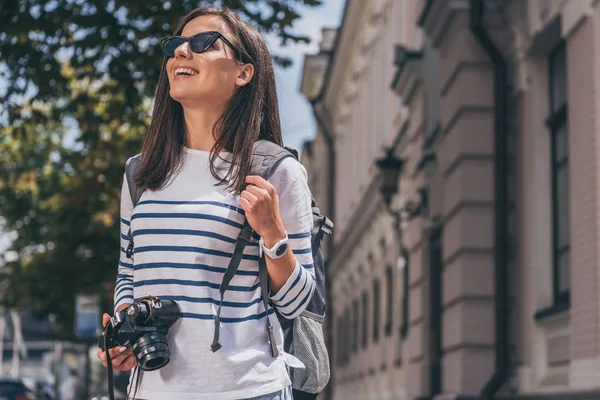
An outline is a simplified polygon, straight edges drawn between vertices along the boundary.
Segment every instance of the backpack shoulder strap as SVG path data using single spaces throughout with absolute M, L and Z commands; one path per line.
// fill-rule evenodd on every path
M 135 207 L 139 201 L 143 192 L 143 189 L 136 186 L 135 179 L 134 179 L 141 166 L 141 153 L 127 160 L 125 168 L 125 174 L 132 202 L 133 207 Z
M 136 206 L 139 201 L 144 190 L 136 185 L 135 181 L 135 177 L 141 165 L 141 153 L 135 156 L 128 159 L 125 166 L 125 177 L 127 182 L 132 203 L 132 209 Z M 134 246 L 131 230 L 131 225 L 128 229 L 127 237 L 129 242 L 126 250 L 126 254 L 127 258 L 131 258 L 133 254 Z
M 231 280 L 239 267 L 240 262 L 243 257 L 243 253 L 246 246 L 251 239 L 254 233 L 250 226 L 246 220 L 236 241 L 235 247 L 221 284 L 219 288 L 220 296 L 220 301 L 217 308 L 217 312 L 214 321 L 215 323 L 213 341 L 210 348 L 214 353 L 222 347 L 219 341 L 220 337 L 220 316 L 223 299 L 224 294 L 228 288 Z M 260 176 L 264 179 L 268 179 L 281 161 L 288 157 L 294 157 L 294 154 L 285 148 L 269 141 L 261 140 L 255 143 L 251 168 L 250 175 L 256 175 Z M 266 318 L 267 332 L 273 357 L 277 357 L 278 353 L 272 325 L 268 316 L 268 278 L 265 261 L 262 258 L 259 262 L 259 280 L 261 288 L 261 295 L 264 307 L 267 314 Z
M 275 143 L 265 140 L 260 140 L 255 143 L 253 155 L 253 160 L 250 174 L 260 176 L 264 179 L 269 179 L 277 167 L 285 158 L 292 157 L 297 158 L 297 153 L 293 150 L 280 146 Z

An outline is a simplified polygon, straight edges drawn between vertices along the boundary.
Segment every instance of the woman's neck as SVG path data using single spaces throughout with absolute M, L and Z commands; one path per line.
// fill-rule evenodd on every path
M 216 141 L 213 132 L 214 126 L 222 113 L 215 110 L 205 109 L 192 109 L 184 108 L 184 118 L 187 135 L 186 146 L 192 149 L 206 151 L 210 151 L 213 147 Z

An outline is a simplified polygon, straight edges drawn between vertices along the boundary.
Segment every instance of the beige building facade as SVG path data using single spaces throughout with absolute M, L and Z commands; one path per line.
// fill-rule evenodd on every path
M 462 399 L 489 398 L 550 399 L 600 399 L 600 0 L 348 0 L 340 28 L 324 30 L 320 53 L 306 57 L 301 91 L 313 105 L 318 128 L 315 139 L 305 145 L 302 156 L 317 203 L 336 225 L 326 252 L 330 298 L 326 327 L 332 363 L 332 380 L 321 399 Z M 375 164 L 388 156 L 399 161 L 398 191 L 387 199 L 379 193 L 386 176 Z

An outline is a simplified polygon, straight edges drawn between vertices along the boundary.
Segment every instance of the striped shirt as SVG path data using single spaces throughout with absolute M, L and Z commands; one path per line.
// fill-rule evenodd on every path
M 285 284 L 276 294 L 270 296 L 271 306 L 264 310 L 258 276 L 258 244 L 255 239 L 246 247 L 239 269 L 225 294 L 221 316 L 220 343 L 224 346 L 214 354 L 210 349 L 214 331 L 214 321 L 220 296 L 218 290 L 245 217 L 237 196 L 226 189 L 224 185 L 216 186 L 217 181 L 210 172 L 208 152 L 184 148 L 181 166 L 171 177 L 163 189 L 145 192 L 134 210 L 125 178 L 121 198 L 121 253 L 115 290 L 115 308 L 148 295 L 177 301 L 182 311 L 182 318 L 171 327 L 168 336 L 171 362 L 160 370 L 144 373 L 137 397 L 145 399 L 246 399 L 282 390 L 291 384 L 286 366 L 291 356 L 283 353 L 283 333 L 272 306 L 287 318 L 293 319 L 305 309 L 315 286 L 310 234 L 313 226 L 310 195 L 305 169 L 294 158 L 287 158 L 278 166 L 269 180 L 278 192 L 281 218 L 289 238 L 289 244 L 297 261 L 293 272 Z M 271 355 L 267 339 L 266 316 L 271 319 L 281 356 L 275 359 Z M 134 240 L 134 254 L 130 260 L 125 254 L 128 243 L 127 233 L 130 226 Z M 218 167 L 227 161 L 218 161 Z

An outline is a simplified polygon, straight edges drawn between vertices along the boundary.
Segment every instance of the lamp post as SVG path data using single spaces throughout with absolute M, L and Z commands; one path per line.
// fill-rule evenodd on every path
M 400 176 L 405 161 L 395 156 L 394 146 L 386 150 L 385 156 L 375 161 L 380 173 L 380 185 L 379 190 L 387 210 L 394 218 L 395 222 L 395 229 L 398 242 L 402 244 L 402 235 L 400 225 L 403 219 L 402 212 L 392 209 L 391 204 L 393 196 L 398 193 Z M 401 246 L 398 257 L 397 269 L 400 269 L 403 276 L 402 318 L 400 330 L 400 339 L 403 340 L 406 336 L 408 332 L 408 310 L 409 288 L 409 264 L 408 252 Z

